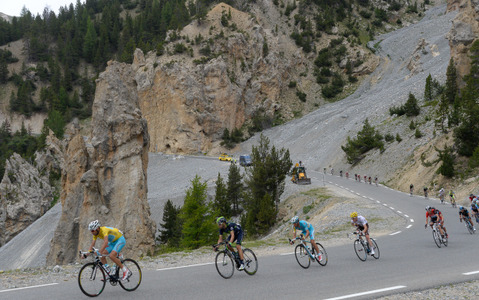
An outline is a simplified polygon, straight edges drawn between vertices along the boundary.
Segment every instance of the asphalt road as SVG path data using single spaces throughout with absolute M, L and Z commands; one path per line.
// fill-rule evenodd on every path
M 376 239 L 380 250 L 380 259 L 376 260 L 370 257 L 363 263 L 355 256 L 352 244 L 334 247 L 328 247 L 327 241 L 322 242 L 328 253 L 329 262 L 324 268 L 315 263 L 308 269 L 302 269 L 297 263 L 293 254 L 259 257 L 259 268 L 257 274 L 249 276 L 243 272 L 236 272 L 231 279 L 225 280 L 218 275 L 213 264 L 200 265 L 180 268 L 144 272 L 142 284 L 137 291 L 127 292 L 118 287 L 107 286 L 104 292 L 98 297 L 104 299 L 208 299 L 290 299 L 297 296 L 306 299 L 369 299 L 394 293 L 430 288 L 439 285 L 466 281 L 479 278 L 479 273 L 467 274 L 479 270 L 479 265 L 469 258 L 475 256 L 479 235 L 470 235 L 462 223 L 459 224 L 457 210 L 449 205 L 441 205 L 437 199 L 425 199 L 419 196 L 411 197 L 407 194 L 384 187 L 371 185 L 328 175 L 324 175 L 325 185 L 336 185 L 364 197 L 364 201 L 371 201 L 388 207 L 407 220 L 405 227 L 399 231 Z M 31 288 L 0 291 L 0 299 L 85 299 L 75 280 Z M 426 204 L 436 206 L 444 213 L 446 226 L 450 235 L 448 247 L 437 248 L 432 238 L 431 229 L 424 229 Z M 323 181 L 323 173 L 309 171 L 313 181 Z M 370 235 L 374 238 L 374 226 Z M 212 263 L 215 256 L 212 252 Z M 321 242 L 320 236 L 316 239 Z

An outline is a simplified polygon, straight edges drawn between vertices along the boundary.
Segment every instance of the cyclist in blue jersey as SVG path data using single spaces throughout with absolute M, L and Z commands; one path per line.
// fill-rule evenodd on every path
M 306 239 L 309 237 L 312 245 L 315 249 L 316 253 L 320 253 L 319 249 L 314 239 L 314 228 L 309 222 L 302 220 L 300 221 L 298 216 L 294 216 L 291 220 L 291 222 L 293 225 L 293 239 L 291 242 L 292 245 L 294 243 L 294 239 L 296 239 L 296 231 L 297 229 L 301 230 L 303 236 L 302 239 Z M 321 260 L 321 256 L 319 254 L 318 260 Z
M 236 248 L 239 255 L 240 261 L 240 265 L 238 270 L 244 270 L 244 263 L 243 258 L 244 260 L 241 244 L 243 236 L 243 231 L 240 225 L 232 222 L 228 223 L 224 217 L 218 217 L 216 221 L 218 225 L 219 229 L 219 235 L 218 244 L 223 241 L 223 234 L 226 232 L 230 233 L 226 241 L 228 242 L 227 246 L 230 251 L 234 252 L 233 248 L 232 248 L 231 244 L 236 241 Z

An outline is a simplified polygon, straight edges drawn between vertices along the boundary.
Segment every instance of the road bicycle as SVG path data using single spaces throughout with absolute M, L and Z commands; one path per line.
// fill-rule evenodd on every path
M 371 254 L 371 248 L 366 238 L 365 240 L 365 235 L 360 231 L 356 231 L 352 233 L 347 234 L 350 239 L 355 239 L 354 242 L 353 246 L 356 254 L 361 261 L 366 261 L 368 255 L 372 255 L 375 259 L 379 259 L 380 255 L 380 251 L 378 246 L 376 242 L 373 238 L 370 238 L 374 250 L 374 254 Z
M 456 208 L 457 207 L 455 199 L 455 197 L 450 197 L 450 201 L 453 208 Z
M 435 222 L 432 227 L 432 233 L 434 241 L 438 248 L 441 248 L 441 244 L 443 244 L 446 248 L 448 244 L 447 234 L 446 236 L 445 234 L 443 238 L 441 235 L 437 223 L 438 222 Z
M 472 224 L 468 218 L 464 218 L 465 223 L 465 227 L 466 227 L 470 234 L 474 234 L 475 232 L 475 230 Z
M 125 259 L 121 253 L 118 257 L 124 266 L 125 266 L 130 270 L 131 274 L 126 280 L 122 281 L 120 274 L 120 269 L 118 266 L 113 270 L 110 273 L 102 262 L 101 263 L 100 257 L 108 257 L 108 255 L 103 255 L 99 253 L 97 248 L 92 251 L 84 252 L 80 251 L 80 257 L 84 257 L 93 254 L 93 262 L 89 262 L 83 265 L 83 266 L 80 270 L 78 277 L 78 283 L 81 290 L 84 294 L 90 297 L 95 297 L 100 295 L 103 291 L 107 281 L 113 286 L 117 286 L 118 282 L 123 289 L 130 292 L 136 290 L 140 285 L 142 278 L 142 272 L 140 267 L 137 262 L 132 259 L 126 258 Z
M 235 267 L 239 271 L 240 264 L 240 260 L 239 255 L 236 251 L 232 251 L 227 247 L 228 243 L 226 242 L 220 242 L 222 243 L 212 245 L 216 252 L 219 245 L 224 245 L 224 249 L 220 251 L 216 256 L 215 261 L 215 265 L 218 272 L 221 277 L 228 279 L 233 276 Z M 242 248 L 243 252 L 244 271 L 249 275 L 253 275 L 257 272 L 258 268 L 258 264 L 256 256 L 252 250 L 247 248 Z
M 296 237 L 294 240 L 289 239 L 290 244 L 293 244 L 295 240 L 299 240 L 300 242 L 295 248 L 295 256 L 298 263 L 301 267 L 306 269 L 310 267 L 311 261 L 316 261 L 322 266 L 326 265 L 328 261 L 327 253 L 324 247 L 320 243 L 316 242 L 320 253 L 316 256 L 315 249 L 312 245 L 308 246 L 306 241 L 301 237 Z

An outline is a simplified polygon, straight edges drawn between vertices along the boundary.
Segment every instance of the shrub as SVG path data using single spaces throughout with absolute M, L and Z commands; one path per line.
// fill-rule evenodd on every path
M 389 133 L 387 133 L 384 137 L 384 138 L 386 142 L 391 142 L 395 140 L 393 139 L 395 139 L 393 135 Z
M 416 125 L 412 119 L 409 125 L 409 127 L 412 131 L 413 130 L 416 128 Z
M 305 102 L 306 102 L 306 99 L 307 95 L 305 93 L 298 90 L 297 89 L 296 94 L 300 100 L 300 101 Z
M 399 134 L 398 132 L 396 135 L 396 140 L 399 144 L 402 140 L 402 139 Z
M 421 131 L 420 132 L 419 128 L 416 128 L 415 134 L 415 138 L 421 138 L 423 135 Z
M 366 119 L 363 126 L 362 130 L 358 132 L 357 137 L 353 139 L 349 137 L 347 138 L 347 142 L 345 146 L 341 146 L 342 149 L 346 154 L 347 159 L 350 164 L 355 164 L 364 158 L 364 154 L 370 150 L 376 148 L 380 149 L 382 152 L 384 149 L 383 136 L 370 125 L 368 119 Z
M 289 88 L 295 88 L 297 86 L 297 82 L 295 81 L 290 81 L 288 85 Z

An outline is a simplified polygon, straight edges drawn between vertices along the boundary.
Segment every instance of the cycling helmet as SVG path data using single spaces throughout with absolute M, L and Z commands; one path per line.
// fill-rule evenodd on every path
M 350 215 L 351 218 L 354 218 L 358 216 L 358 213 L 356 212 L 352 212 Z
M 88 226 L 88 227 L 90 231 L 95 230 L 99 228 L 101 226 L 99 221 L 97 220 L 93 220 L 95 221 L 90 222 Z
M 221 216 L 222 217 L 218 217 L 216 220 L 216 222 L 218 225 L 222 223 L 226 223 L 226 221 L 225 217 Z
M 457 207 L 460 209 L 458 210 L 461 210 L 465 207 L 462 206 Z
M 431 209 L 431 207 L 430 206 L 426 206 L 425 209 L 427 211 Z
M 291 223 L 294 224 L 299 222 L 299 217 L 298 216 L 294 216 L 291 220 Z

